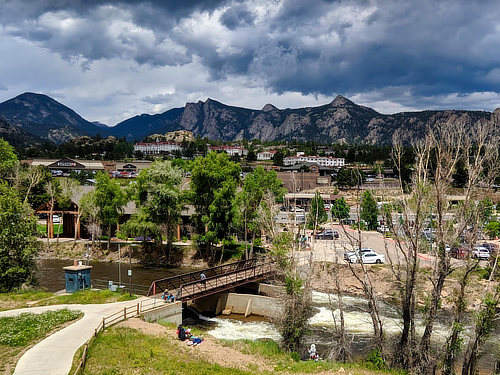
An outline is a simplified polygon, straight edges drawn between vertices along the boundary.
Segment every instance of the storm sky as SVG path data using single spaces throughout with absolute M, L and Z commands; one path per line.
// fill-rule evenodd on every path
M 87 119 L 112 125 L 135 114 L 160 112 L 210 97 L 228 104 L 256 108 L 271 103 L 280 108 L 328 104 L 338 93 L 384 113 L 410 110 L 443 108 L 492 110 L 500 106 L 500 5 L 498 1 L 394 0 L 212 0 L 114 1 L 86 0 L 0 0 L 0 102 L 26 91 L 45 93 L 71 107 Z

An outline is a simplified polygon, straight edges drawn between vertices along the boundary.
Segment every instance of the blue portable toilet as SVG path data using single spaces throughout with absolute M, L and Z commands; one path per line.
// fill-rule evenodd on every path
M 65 278 L 66 292 L 71 293 L 79 290 L 90 289 L 91 287 L 91 272 L 92 266 L 88 266 L 80 264 L 76 264 L 76 263 L 72 266 L 63 267 L 65 274 Z

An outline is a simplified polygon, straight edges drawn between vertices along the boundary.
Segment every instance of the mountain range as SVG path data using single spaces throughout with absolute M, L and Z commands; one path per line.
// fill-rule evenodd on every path
M 493 112 L 458 110 L 434 110 L 389 114 L 382 114 L 368 107 L 358 105 L 343 96 L 337 96 L 331 103 L 321 106 L 290 109 L 279 109 L 269 103 L 259 110 L 226 105 L 212 99 L 195 103 L 187 103 L 184 107 L 171 109 L 161 114 L 144 114 L 131 117 L 109 128 L 98 122 L 90 122 L 71 109 L 46 95 L 31 93 L 24 93 L 0 104 L 0 136 L 7 138 L 23 139 L 28 143 L 47 141 L 58 143 L 83 135 L 94 135 L 124 137 L 129 141 L 140 140 L 149 135 L 178 130 L 189 130 L 197 136 L 226 141 L 245 139 L 259 139 L 263 141 L 290 140 L 355 143 L 390 144 L 395 131 L 400 129 L 407 143 L 422 136 L 427 126 L 452 121 L 460 121 L 467 125 L 480 120 L 491 121 L 495 118 L 500 120 L 500 108 Z

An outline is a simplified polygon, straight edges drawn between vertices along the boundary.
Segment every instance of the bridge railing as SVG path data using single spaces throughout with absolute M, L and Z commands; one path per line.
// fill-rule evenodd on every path
M 237 269 L 227 273 L 208 277 L 204 280 L 197 280 L 181 285 L 178 290 L 177 299 L 180 300 L 190 299 L 199 295 L 206 295 L 215 293 L 223 290 L 228 289 L 246 282 L 250 280 L 256 280 L 274 272 L 275 270 L 275 262 L 271 261 L 259 263 L 252 266 L 246 267 L 241 269 Z
M 254 258 L 246 260 L 239 261 L 218 266 L 206 269 L 169 277 L 153 281 L 147 294 L 149 296 L 163 292 L 165 290 L 177 290 L 182 285 L 197 281 L 199 281 L 202 273 L 208 278 L 246 268 L 255 266 L 259 262 L 259 258 Z

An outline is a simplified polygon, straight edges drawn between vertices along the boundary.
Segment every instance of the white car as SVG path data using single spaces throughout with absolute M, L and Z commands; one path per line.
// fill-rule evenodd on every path
M 490 257 L 490 252 L 487 248 L 483 247 L 475 247 L 472 253 L 472 257 L 481 260 L 488 260 Z
M 349 261 L 352 256 L 356 257 L 358 252 L 357 250 L 355 251 L 348 251 L 344 252 L 344 260 Z M 372 252 L 374 253 L 374 250 L 370 248 L 363 248 L 360 250 L 362 254 Z
M 358 255 L 350 256 L 349 261 L 350 263 L 354 263 L 373 264 L 380 264 L 385 263 L 385 256 L 381 254 L 378 254 L 372 251 L 373 252 L 370 252 L 362 253 L 361 257 L 361 261 Z

